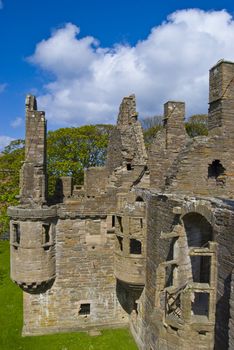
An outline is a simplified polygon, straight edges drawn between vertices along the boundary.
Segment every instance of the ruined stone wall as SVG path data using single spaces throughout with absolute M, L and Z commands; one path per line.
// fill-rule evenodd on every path
M 47 191 L 46 176 L 46 126 L 45 113 L 43 112 L 37 111 L 37 106 L 35 96 L 28 95 L 26 98 L 26 127 L 25 150 L 25 160 L 20 175 L 20 199 L 21 203 L 28 203 L 32 202 L 40 204 L 45 203 Z
M 206 137 L 199 137 L 190 141 L 168 170 L 166 180 L 165 179 L 166 185 L 165 187 L 167 192 L 185 193 L 189 194 L 190 193 L 198 195 L 226 197 L 233 198 L 234 192 L 234 164 L 229 160 L 234 157 L 234 153 L 232 145 L 232 139 L 225 139 L 220 136 L 219 138 L 215 137 L 208 138 Z M 219 170 L 216 166 L 216 161 L 219 167 L 225 168 L 219 172 Z
M 43 113 L 37 111 L 35 98 L 31 96 L 26 100 L 26 158 L 21 175 L 21 206 L 8 209 L 11 217 L 11 277 L 24 291 L 24 334 L 40 334 L 102 327 L 129 326 L 140 349 L 145 350 L 187 350 L 196 347 L 202 350 L 224 349 L 233 347 L 233 301 L 232 295 L 234 204 L 233 122 L 234 94 L 234 63 L 221 62 L 210 71 L 210 82 L 209 137 L 188 138 L 184 128 L 185 103 L 170 101 L 164 105 L 164 128 L 156 137 L 147 157 L 141 125 L 137 120 L 135 96 L 125 97 L 121 103 L 116 127 L 112 133 L 108 149 L 106 167 L 87 169 L 84 187 L 72 186 L 72 179 L 68 177 L 61 178 L 62 189 L 59 204 L 50 207 L 46 206 L 46 124 Z
M 86 196 L 92 197 L 93 196 L 99 195 L 105 192 L 106 187 L 109 173 L 107 168 L 105 167 L 91 167 L 86 170 L 84 174 L 85 174 L 84 181 L 84 189 L 86 193 Z
M 228 348 L 229 338 L 229 334 L 228 325 L 230 316 L 231 294 L 231 287 L 232 273 L 234 266 L 233 252 L 234 242 L 233 228 L 234 226 L 234 207 L 232 201 L 232 209 L 226 209 L 221 206 L 215 209 L 215 239 L 218 244 L 218 270 L 217 293 L 216 316 L 216 324 L 215 345 L 215 349 L 223 349 Z
M 234 271 L 232 274 L 231 290 L 230 293 L 230 312 L 229 329 L 229 349 L 233 349 L 234 347 Z
M 119 109 L 119 113 L 117 121 L 117 126 L 113 131 L 109 143 L 107 157 L 107 161 L 106 165 L 110 172 L 118 167 L 122 166 L 126 166 L 130 167 L 136 165 L 141 165 L 146 164 L 147 159 L 147 155 L 145 146 L 144 141 L 142 128 L 140 123 L 137 119 L 136 104 L 135 97 L 136 96 L 132 95 L 123 99 Z
M 116 294 L 116 281 L 113 269 L 113 254 L 115 235 L 107 233 L 106 220 L 98 218 L 93 219 L 89 218 L 83 219 L 76 218 L 75 220 L 59 220 L 56 229 L 56 279 L 51 289 L 42 294 L 34 294 L 24 293 L 24 334 L 41 334 L 59 331 L 80 330 L 89 327 L 97 326 L 104 327 L 125 325 L 128 321 L 128 317 L 119 304 Z M 90 314 L 84 315 L 79 315 L 81 304 L 90 304 Z
M 182 197 L 170 195 L 152 195 L 149 201 L 148 220 L 146 277 L 145 298 L 145 316 L 144 323 L 148 325 L 144 341 L 146 347 L 143 349 L 192 349 L 195 342 L 201 349 L 213 349 L 215 343 L 215 349 L 228 349 L 228 331 L 230 288 L 231 274 L 233 267 L 232 249 L 233 245 L 233 235 L 229 232 L 233 226 L 233 208 L 222 201 L 214 200 L 209 201 L 187 197 L 184 201 Z M 187 269 L 191 269 L 191 263 L 186 262 L 184 258 L 186 254 L 185 247 L 186 243 L 180 238 L 176 247 L 175 243 L 178 238 L 177 226 L 180 221 L 179 216 L 194 212 L 198 213 L 211 223 L 213 239 L 217 244 L 217 253 L 210 251 L 213 258 L 211 265 L 212 270 L 211 279 L 210 300 L 209 312 L 213 311 L 206 323 L 199 323 L 190 313 L 186 315 L 186 308 L 192 301 L 179 305 L 184 315 L 192 319 L 186 322 L 184 326 L 180 328 L 180 322 L 170 322 L 164 317 L 165 297 L 164 293 L 160 293 L 168 282 L 168 278 L 182 286 L 184 276 L 188 275 Z M 175 266 L 179 264 L 179 268 L 173 273 L 173 277 L 165 274 L 166 261 L 172 262 Z M 211 290 L 217 285 L 217 294 Z M 197 271 L 192 270 L 194 280 Z M 209 290 L 208 286 L 204 285 L 204 291 Z M 217 265 L 217 282 L 215 271 Z M 186 283 L 190 284 L 190 276 Z M 195 291 L 199 290 L 195 284 Z M 203 288 L 201 284 L 198 288 Z
M 169 101 L 164 106 L 164 129 L 157 134 L 149 150 L 149 157 L 150 179 L 150 186 L 156 189 L 160 189 L 164 187 L 166 178 L 166 174 L 168 169 L 176 158 L 188 139 L 185 129 L 184 125 L 185 105 L 181 102 L 175 102 Z
M 209 130 L 213 133 L 219 133 L 219 129 L 222 128 L 222 132 L 234 136 L 233 118 L 234 100 L 234 63 L 229 61 L 221 60 L 215 66 L 210 69 L 209 83 L 210 87 L 209 92 L 209 115 L 208 122 Z
M 106 167 L 108 169 L 109 173 L 112 173 L 116 168 L 121 166 L 123 162 L 123 158 L 121 150 L 122 146 L 121 141 L 121 137 L 120 130 L 116 127 L 112 130 L 108 145 Z

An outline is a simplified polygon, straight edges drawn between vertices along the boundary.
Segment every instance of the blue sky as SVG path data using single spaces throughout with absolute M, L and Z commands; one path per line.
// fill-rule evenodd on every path
M 140 116 L 144 117 L 162 113 L 162 104 L 170 99 L 185 100 L 187 107 L 187 115 L 207 111 L 208 85 L 208 69 L 220 58 L 234 60 L 234 1 L 199 1 L 112 0 L 39 0 L 0 0 L 0 31 L 1 35 L 0 48 L 1 55 L 0 74 L 0 148 L 14 138 L 24 137 L 24 102 L 26 93 L 32 93 L 38 96 L 38 108 L 46 111 L 49 129 L 91 123 L 114 122 L 118 111 L 118 107 L 122 97 L 135 92 Z

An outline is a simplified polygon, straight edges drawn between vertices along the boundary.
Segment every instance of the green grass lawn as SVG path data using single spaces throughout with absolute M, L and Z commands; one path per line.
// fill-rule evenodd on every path
M 0 350 L 84 350 L 136 350 L 137 348 L 128 330 L 127 329 L 109 330 L 103 330 L 101 336 L 91 337 L 85 333 L 76 333 L 58 334 L 45 336 L 29 337 L 21 337 L 21 333 L 23 321 L 22 316 L 22 290 L 12 283 L 9 277 L 9 242 L 4 241 L 0 241 Z

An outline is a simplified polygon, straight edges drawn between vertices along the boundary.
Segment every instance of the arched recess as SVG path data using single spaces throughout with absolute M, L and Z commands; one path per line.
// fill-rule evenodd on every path
M 191 247 L 199 248 L 208 247 L 208 242 L 213 240 L 213 229 L 211 225 L 204 216 L 200 214 L 195 212 L 191 212 L 183 216 L 182 220 L 183 220 L 187 240 L 188 248 L 193 248 Z M 210 256 L 202 255 L 190 256 L 191 262 L 191 266 L 192 272 L 193 282 L 202 283 L 210 283 L 210 274 L 211 260 Z
M 137 196 L 136 198 L 136 202 L 144 202 L 143 198 L 141 196 Z

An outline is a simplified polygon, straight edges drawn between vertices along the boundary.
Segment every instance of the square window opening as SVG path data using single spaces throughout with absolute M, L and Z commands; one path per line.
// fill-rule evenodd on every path
M 85 316 L 90 315 L 90 303 L 83 303 L 85 304 L 80 304 L 79 315 L 83 315 Z
M 210 283 L 210 273 L 211 257 L 209 256 L 195 255 L 197 256 L 191 256 L 191 262 L 193 278 L 193 281 L 199 283 Z
M 140 255 L 142 252 L 142 246 L 141 241 L 134 239 L 130 239 L 130 254 L 136 254 Z
M 199 292 L 195 292 L 194 294 L 194 298 L 192 302 L 192 311 L 194 315 L 207 316 L 208 318 L 209 314 L 209 300 L 210 296 L 209 293 L 203 292 L 205 293 Z

